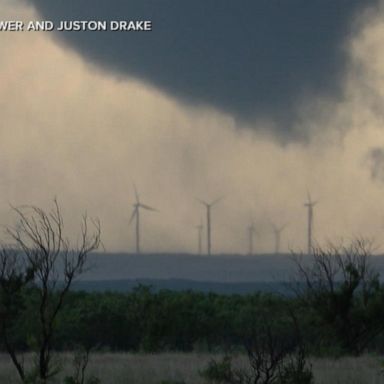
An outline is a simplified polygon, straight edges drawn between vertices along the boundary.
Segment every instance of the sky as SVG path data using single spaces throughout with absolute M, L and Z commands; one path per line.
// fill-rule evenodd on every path
M 142 19 L 153 20 L 152 32 L 0 32 L 0 179 L 0 224 L 11 225 L 14 219 L 10 205 L 34 204 L 48 209 L 55 195 L 61 204 L 69 233 L 75 237 L 82 211 L 101 220 L 104 247 L 109 251 L 134 251 L 134 226 L 128 225 L 135 199 L 133 187 L 134 183 L 143 202 L 159 210 L 142 214 L 142 249 L 147 252 L 195 252 L 197 248 L 197 225 L 205 219 L 205 211 L 196 199 L 211 200 L 224 197 L 212 210 L 213 253 L 247 253 L 247 228 L 253 220 L 257 229 L 255 252 L 270 252 L 275 248 L 271 224 L 288 224 L 281 238 L 282 251 L 305 251 L 307 215 L 304 205 L 308 190 L 317 202 L 314 212 L 314 236 L 319 245 L 363 236 L 375 239 L 378 252 L 384 250 L 381 240 L 384 229 L 384 49 L 384 3 L 380 1 L 242 1 L 195 1 L 113 0 L 107 8 L 103 1 L 30 1 L 0 0 L 1 20 Z

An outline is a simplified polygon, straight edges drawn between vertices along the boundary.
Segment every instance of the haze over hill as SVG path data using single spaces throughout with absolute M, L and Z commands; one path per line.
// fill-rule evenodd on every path
M 169 279 L 190 280 L 204 282 L 221 282 L 225 283 L 244 282 L 266 282 L 289 281 L 295 273 L 295 267 L 290 254 L 263 254 L 252 256 L 222 254 L 209 257 L 190 254 L 165 253 L 159 254 L 145 254 L 137 255 L 125 253 L 96 253 L 89 256 L 90 269 L 80 278 L 84 280 L 101 281 L 99 280 Z M 384 275 L 384 256 L 372 256 L 372 264 L 377 271 Z

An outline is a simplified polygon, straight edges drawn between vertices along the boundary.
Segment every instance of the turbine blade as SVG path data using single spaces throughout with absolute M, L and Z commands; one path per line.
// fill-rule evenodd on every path
M 129 221 L 128 225 L 130 225 L 134 219 L 137 213 L 137 206 L 136 206 L 133 211 Z
M 210 203 L 210 206 L 213 206 L 217 204 L 222 200 L 224 199 L 224 196 L 223 196 L 219 198 L 218 198 Z
M 307 194 L 308 204 L 311 205 L 312 203 L 311 196 L 309 191 L 307 188 Z
M 144 204 L 140 203 L 139 202 L 139 207 L 146 209 L 146 210 L 155 211 L 157 212 L 158 210 L 154 208 Z
M 139 195 L 136 187 L 134 183 L 133 184 L 134 192 L 135 194 L 136 202 L 139 203 Z
M 197 199 L 195 200 L 206 206 L 210 205 L 206 202 L 198 198 L 194 198 Z

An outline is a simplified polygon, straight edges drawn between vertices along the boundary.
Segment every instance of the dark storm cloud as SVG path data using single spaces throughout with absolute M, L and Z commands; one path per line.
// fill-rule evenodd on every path
M 344 45 L 353 32 L 354 16 L 375 0 L 241 0 L 80 0 L 31 0 L 43 18 L 53 20 L 127 20 L 136 19 L 153 20 L 153 31 L 141 33 L 123 32 L 74 32 L 60 33 L 60 38 L 86 58 L 104 68 L 120 75 L 133 75 L 188 103 L 210 105 L 232 114 L 240 120 L 267 119 L 277 123 L 276 132 L 286 138 L 294 136 L 293 124 L 298 120 L 298 108 L 304 101 L 316 96 L 323 96 L 336 100 L 340 95 L 343 77 L 346 69 L 347 58 Z

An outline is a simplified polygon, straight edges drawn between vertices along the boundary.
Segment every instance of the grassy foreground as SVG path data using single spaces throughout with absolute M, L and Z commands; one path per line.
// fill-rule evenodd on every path
M 159 384 L 163 380 L 183 381 L 187 384 L 203 384 L 204 380 L 199 377 L 198 371 L 204 368 L 211 358 L 216 357 L 212 354 L 182 353 L 142 354 L 120 353 L 95 353 L 91 357 L 87 374 L 93 374 L 100 378 L 102 384 Z M 381 362 L 384 358 L 368 356 L 354 358 L 346 357 L 335 360 L 323 358 L 311 360 L 316 384 L 384 384 L 384 374 L 381 374 Z M 14 384 L 19 383 L 13 367 L 7 355 L 0 355 L 0 384 Z M 63 373 L 58 377 L 62 377 L 71 370 L 71 354 L 62 354 L 59 359 L 63 365 Z M 30 362 L 33 356 L 26 356 L 26 362 Z M 246 363 L 246 357 L 241 357 L 241 363 Z

